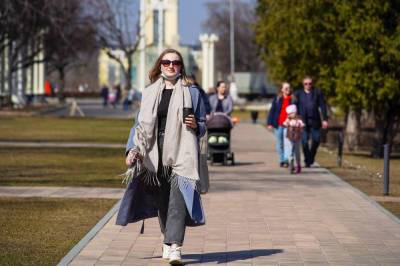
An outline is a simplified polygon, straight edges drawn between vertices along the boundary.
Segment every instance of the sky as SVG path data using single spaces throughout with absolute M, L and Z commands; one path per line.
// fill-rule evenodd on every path
M 198 43 L 199 36 L 202 32 L 202 25 L 203 21 L 207 19 L 207 12 L 206 3 L 211 1 L 209 0 L 180 0 L 179 13 L 179 22 L 180 40 L 182 44 L 194 44 Z M 220 2 L 227 2 L 227 0 L 223 0 Z
M 199 43 L 198 39 L 200 34 L 202 33 L 202 27 L 203 21 L 207 20 L 207 12 L 206 3 L 211 2 L 218 2 L 228 5 L 230 0 L 179 0 L 179 28 L 181 44 L 195 44 Z M 247 2 L 254 2 L 254 0 L 241 0 Z

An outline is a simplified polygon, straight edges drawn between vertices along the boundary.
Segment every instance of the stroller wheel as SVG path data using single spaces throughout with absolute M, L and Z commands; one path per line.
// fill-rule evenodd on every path
M 227 159 L 228 161 L 227 154 L 224 154 L 223 157 L 223 165 L 226 166 L 227 164 Z
M 231 155 L 231 164 L 234 165 L 235 165 L 235 161 L 234 154 L 233 152 Z

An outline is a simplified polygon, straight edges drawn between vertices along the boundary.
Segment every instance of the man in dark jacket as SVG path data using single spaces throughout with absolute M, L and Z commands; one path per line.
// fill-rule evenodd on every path
M 325 130 L 328 126 L 328 121 L 327 108 L 323 93 L 318 89 L 313 87 L 313 81 L 311 77 L 307 76 L 303 79 L 303 89 L 295 92 L 297 103 L 298 114 L 302 117 L 305 127 L 302 134 L 302 143 L 304 156 L 305 166 L 310 167 L 314 163 L 315 157 L 320 141 L 320 135 L 321 127 Z M 310 148 L 309 141 L 311 137 L 311 146 Z M 322 122 L 321 119 L 321 114 L 322 116 Z

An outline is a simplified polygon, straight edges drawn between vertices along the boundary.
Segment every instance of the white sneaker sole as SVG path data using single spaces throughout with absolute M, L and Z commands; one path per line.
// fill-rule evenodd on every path
M 169 263 L 171 265 L 182 265 L 183 264 L 182 260 L 170 260 Z

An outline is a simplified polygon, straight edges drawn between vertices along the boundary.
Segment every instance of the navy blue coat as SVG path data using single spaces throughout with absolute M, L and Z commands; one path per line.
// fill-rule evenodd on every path
M 272 103 L 271 108 L 268 115 L 267 120 L 267 125 L 271 125 L 275 128 L 278 128 L 278 121 L 279 117 L 282 107 L 283 97 L 279 97 L 277 96 L 273 99 Z M 294 104 L 295 102 L 294 97 L 292 96 L 290 104 Z
M 315 88 L 311 90 L 311 101 L 313 113 L 312 114 L 313 120 L 312 118 L 311 124 L 307 124 L 306 111 L 306 92 L 302 89 L 298 90 L 294 93 L 296 98 L 296 102 L 298 113 L 302 118 L 304 123 L 308 126 L 317 129 L 321 128 L 322 124 L 321 119 L 321 114 L 324 121 L 328 120 L 327 108 L 325 100 L 324 95 L 321 90 Z
M 140 181 L 141 179 L 136 177 L 127 187 L 121 202 L 117 217 L 116 224 L 125 226 L 129 223 L 136 222 L 148 218 L 157 217 L 157 209 L 155 205 L 154 193 L 154 188 L 152 188 Z M 205 224 L 205 216 L 199 192 L 191 188 L 191 186 L 185 186 L 183 185 L 179 187 L 185 201 L 190 218 L 186 222 L 186 226 L 195 226 Z M 198 88 L 193 86 L 189 88 L 191 95 L 195 118 L 198 124 L 197 134 L 198 138 L 202 137 L 205 133 L 206 129 L 205 122 L 205 109 L 203 101 Z M 126 148 L 126 152 L 134 147 L 133 138 L 135 130 L 137 126 L 137 122 L 131 129 Z

